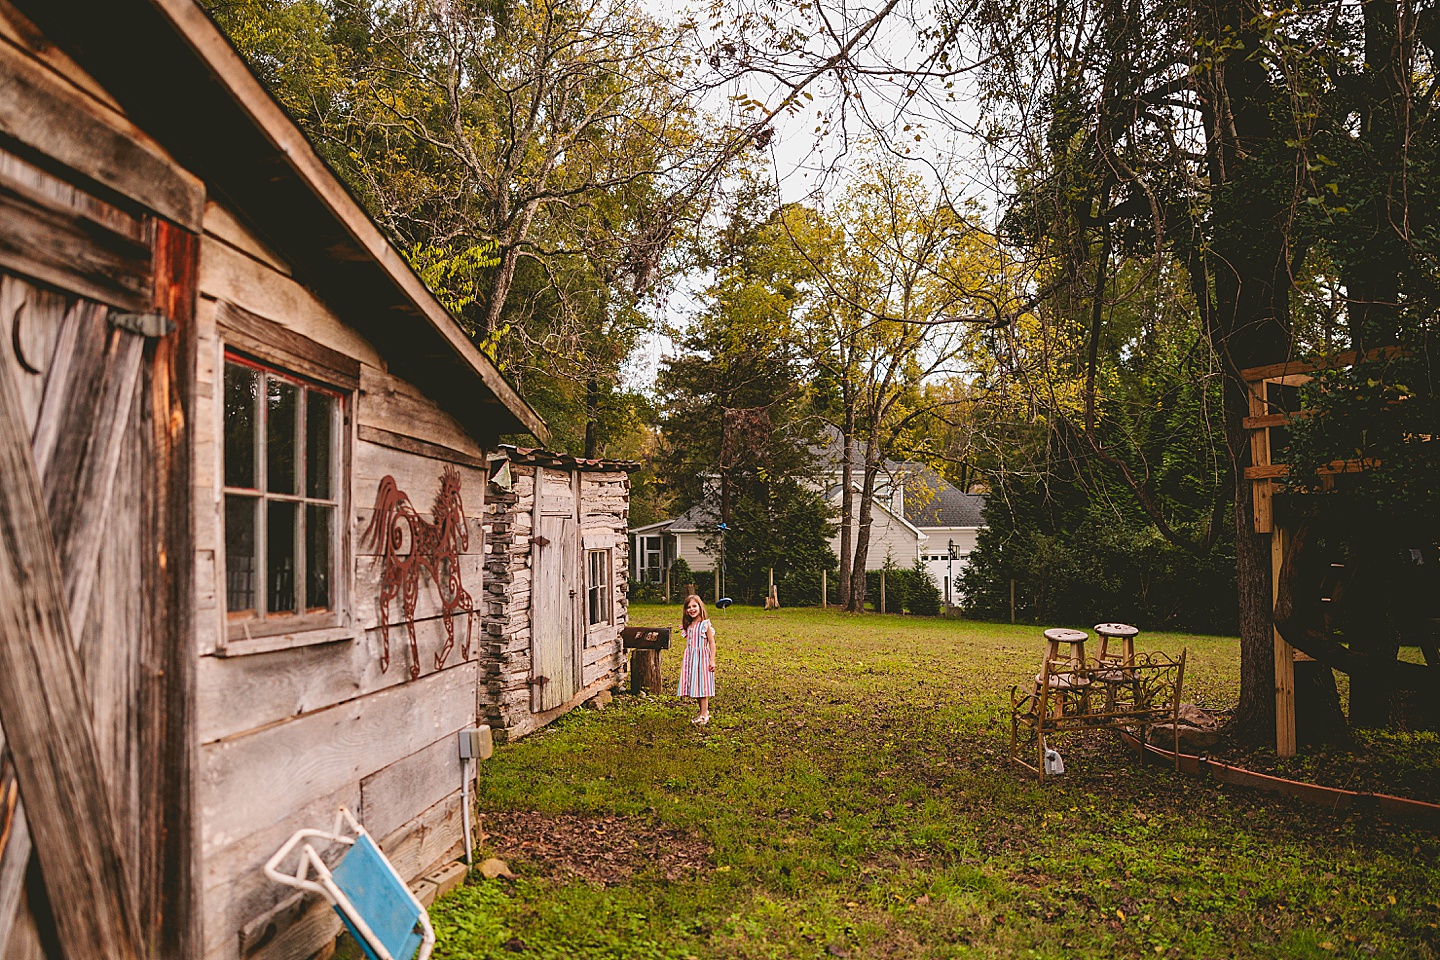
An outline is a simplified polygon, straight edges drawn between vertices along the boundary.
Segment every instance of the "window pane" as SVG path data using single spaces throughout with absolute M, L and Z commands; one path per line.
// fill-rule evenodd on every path
M 306 403 L 306 496 L 323 499 L 333 499 L 332 483 L 333 434 L 335 399 L 327 395 L 312 390 L 307 392 Z
M 266 448 L 268 492 L 292 494 L 296 493 L 296 437 L 299 387 L 268 375 L 266 381 L 267 404 L 266 423 L 267 444 Z
M 259 373 L 251 368 L 228 362 L 224 366 L 224 482 L 226 486 L 255 488 L 256 413 Z
M 283 501 L 269 501 L 266 505 L 268 514 L 267 523 L 266 563 L 268 594 L 267 612 L 272 613 L 294 613 L 297 608 L 295 575 L 296 571 L 296 533 L 297 503 Z
M 306 505 L 306 605 L 309 610 L 326 610 L 333 606 L 331 594 L 332 572 L 332 550 L 335 508 L 326 506 Z
M 256 575 L 255 512 L 258 501 L 251 497 L 227 495 L 225 499 L 225 525 L 226 609 L 230 612 L 254 611 L 256 607 Z

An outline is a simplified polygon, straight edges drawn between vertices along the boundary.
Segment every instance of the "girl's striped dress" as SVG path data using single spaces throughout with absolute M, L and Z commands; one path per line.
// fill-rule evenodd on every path
M 714 696 L 714 685 L 713 660 L 707 648 L 706 637 L 710 620 L 693 622 L 684 632 L 686 645 L 682 660 L 678 691 L 679 696 L 697 698 Z

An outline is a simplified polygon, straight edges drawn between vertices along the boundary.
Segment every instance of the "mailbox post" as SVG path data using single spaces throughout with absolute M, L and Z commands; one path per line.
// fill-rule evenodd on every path
M 643 692 L 658 694 L 663 693 L 663 679 L 661 671 L 661 652 L 670 648 L 671 627 L 643 627 L 627 626 L 621 632 L 623 649 L 634 651 L 631 662 L 630 691 L 634 695 Z

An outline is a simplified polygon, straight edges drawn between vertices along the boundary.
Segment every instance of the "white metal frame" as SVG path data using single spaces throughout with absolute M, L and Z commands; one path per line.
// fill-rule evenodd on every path
M 297 872 L 291 874 L 279 869 L 280 865 L 303 840 L 320 839 L 330 842 L 352 845 L 359 836 L 368 834 L 345 806 L 338 809 L 333 831 L 305 829 L 296 832 L 265 864 L 264 873 L 274 882 L 321 895 L 341 912 L 381 960 L 395 960 L 348 898 L 334 882 L 332 873 L 311 844 L 306 842 L 301 846 Z M 435 935 L 427 912 L 397 873 L 397 877 L 418 910 L 423 933 L 422 942 L 415 960 L 428 960 L 435 944 Z M 341 832 L 348 825 L 351 836 Z M 316 879 L 309 879 L 312 870 Z

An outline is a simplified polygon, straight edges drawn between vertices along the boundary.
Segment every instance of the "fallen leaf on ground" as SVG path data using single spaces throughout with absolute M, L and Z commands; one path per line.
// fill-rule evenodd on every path
M 545 815 L 536 811 L 491 812 L 485 816 L 492 848 L 511 859 L 516 859 L 526 876 L 542 875 L 560 879 L 578 878 L 602 886 L 627 882 L 635 873 L 650 872 L 671 882 L 680 882 L 710 868 L 710 847 L 695 833 L 642 818 L 616 815 L 594 816 L 566 813 Z

